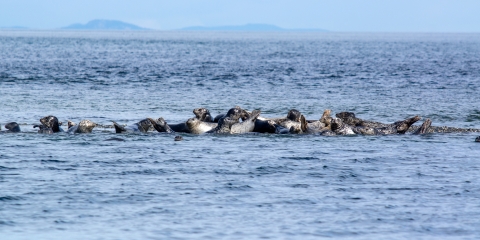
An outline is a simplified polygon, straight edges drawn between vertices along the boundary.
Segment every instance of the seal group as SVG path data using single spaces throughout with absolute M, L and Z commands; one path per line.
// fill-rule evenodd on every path
M 332 117 L 331 110 L 326 109 L 318 120 L 308 120 L 299 110 L 291 109 L 282 117 L 268 118 L 261 116 L 261 110 L 248 111 L 236 105 L 223 114 L 219 114 L 214 119 L 207 108 L 197 108 L 193 110 L 194 117 L 190 118 L 183 122 L 170 124 L 162 117 L 155 119 L 147 117 L 129 126 L 112 121 L 116 133 L 146 133 L 152 131 L 167 133 L 212 134 L 258 134 L 262 133 L 279 134 L 312 134 L 328 136 L 343 135 L 380 135 L 403 134 L 407 133 L 416 134 L 459 132 L 480 132 L 480 129 L 467 129 L 447 127 L 436 127 L 431 125 L 432 121 L 427 118 L 421 126 L 412 126 L 422 118 L 415 116 L 391 123 L 384 123 L 366 120 L 359 118 L 352 112 L 341 112 Z M 40 119 L 40 124 L 33 126 L 38 129 L 38 133 L 49 134 L 64 132 L 73 134 L 86 133 L 91 133 L 94 128 L 99 125 L 89 120 L 82 120 L 78 124 L 68 121 L 68 127 L 66 131 L 61 127 L 62 123 L 54 115 L 49 115 Z M 5 125 L 6 130 L 0 133 L 13 133 L 21 131 L 19 126 L 15 121 Z M 177 141 L 181 139 L 177 136 Z

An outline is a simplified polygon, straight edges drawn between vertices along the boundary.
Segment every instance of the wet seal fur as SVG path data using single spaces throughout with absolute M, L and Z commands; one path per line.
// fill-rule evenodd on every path
M 123 126 L 119 124 L 112 120 L 116 133 L 132 133 L 137 132 L 146 133 L 152 126 L 151 121 L 147 119 L 144 119 L 140 121 L 139 122 L 132 125 L 127 126 Z
M 212 116 L 211 115 L 209 110 L 205 108 L 197 108 L 193 110 L 193 112 L 196 118 L 202 121 L 207 122 L 214 122 L 214 120 Z
M 392 124 L 386 124 L 374 122 L 366 121 L 359 121 L 355 118 L 350 115 L 346 118 L 339 118 L 338 116 L 345 117 L 341 115 L 337 115 L 337 118 L 332 119 L 331 124 L 331 128 L 333 132 L 338 135 L 349 135 L 353 134 L 372 135 L 377 135 L 400 134 L 405 134 L 411 126 L 416 122 L 421 119 L 419 116 L 417 116 L 400 121 L 398 121 Z M 353 126 L 344 122 L 344 119 L 353 124 L 357 125 Z M 350 121 L 353 119 L 355 122 Z
M 201 134 L 209 131 L 217 127 L 218 125 L 218 123 L 210 122 L 205 122 L 200 120 L 196 118 L 191 118 L 187 120 L 186 125 L 188 128 L 190 133 L 195 134 Z
M 197 108 L 193 110 L 195 117 L 195 118 L 199 120 L 199 121 L 208 122 L 214 122 L 214 120 L 212 116 L 211 115 L 209 110 L 205 108 Z M 189 127 L 188 127 L 186 121 L 182 123 L 174 124 L 170 124 L 168 125 L 171 130 L 175 132 L 193 133 Z
M 53 133 L 61 132 L 65 132 L 64 131 L 60 126 L 61 125 L 58 120 L 58 118 L 52 115 L 50 115 L 40 119 L 41 124 L 45 126 L 47 128 L 42 128 L 45 130 L 41 130 L 43 129 L 39 127 L 41 131 L 45 131 L 48 132 L 50 131 L 46 129 L 49 128 L 51 129 Z
M 19 127 L 18 123 L 14 122 L 10 122 L 10 123 L 5 124 L 5 128 L 8 130 L 2 131 L 0 133 L 16 133 L 21 132 L 20 125 Z
M 156 131 L 157 130 L 158 132 L 175 133 L 175 131 L 171 129 L 169 125 L 167 123 L 163 118 L 159 118 L 156 120 L 155 120 L 151 118 L 146 118 L 150 121 Z
M 197 118 L 191 118 L 187 120 L 186 124 L 192 134 L 200 134 L 209 132 L 210 133 L 219 126 L 219 124 L 223 118 L 229 118 L 228 122 L 234 121 L 233 122 L 233 124 L 238 123 L 240 118 L 246 120 L 250 115 L 248 112 L 242 109 L 238 106 L 234 106 L 236 107 L 229 109 L 229 111 L 219 119 L 218 123 L 212 122 L 206 122 L 202 121 Z M 218 132 L 218 128 L 216 131 Z
M 81 120 L 78 125 L 72 126 L 69 130 L 68 128 L 68 133 L 74 134 L 87 133 L 91 133 L 93 129 L 93 128 L 97 126 L 97 124 L 89 120 Z
M 206 133 L 225 134 L 230 134 L 231 132 L 231 130 L 232 126 L 237 122 L 232 118 L 228 117 L 224 117 L 219 120 L 217 127 L 211 130 L 206 132 Z
M 182 141 L 183 139 L 183 137 L 181 136 L 175 136 L 174 141 Z
M 231 133 L 234 134 L 241 134 L 251 132 L 255 129 L 255 125 L 256 121 L 259 116 L 261 112 L 260 110 L 254 110 L 247 119 L 241 122 L 233 124 L 231 128 Z

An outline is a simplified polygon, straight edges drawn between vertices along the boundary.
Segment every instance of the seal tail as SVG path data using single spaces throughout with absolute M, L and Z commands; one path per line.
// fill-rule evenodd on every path
M 125 128 L 114 121 L 111 122 L 113 123 L 116 133 L 121 133 L 126 131 Z

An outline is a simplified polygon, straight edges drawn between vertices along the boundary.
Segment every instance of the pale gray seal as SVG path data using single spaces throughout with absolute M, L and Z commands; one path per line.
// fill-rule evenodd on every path
M 188 128 L 190 133 L 195 134 L 201 134 L 209 131 L 215 128 L 219 124 L 212 122 L 206 122 L 202 121 L 197 118 L 191 118 L 187 120 L 186 125 Z
M 208 109 L 204 108 L 197 108 L 192 111 L 197 119 L 204 122 L 214 122 L 214 121 Z M 173 124 L 168 124 L 171 130 L 175 132 L 192 133 L 186 123 L 187 122 L 181 122 L 183 123 Z
M 68 133 L 91 133 L 94 127 L 98 125 L 97 124 L 89 120 L 81 120 L 78 125 L 72 126 L 69 130 L 68 128 Z
M 260 110 L 254 110 L 247 119 L 241 122 L 237 123 L 234 124 L 231 128 L 231 133 L 234 134 L 240 134 L 249 132 L 253 132 L 253 131 L 255 128 L 255 123 L 261 112 Z

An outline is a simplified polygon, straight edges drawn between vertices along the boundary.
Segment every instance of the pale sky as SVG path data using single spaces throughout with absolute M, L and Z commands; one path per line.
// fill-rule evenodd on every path
M 284 28 L 318 28 L 332 31 L 363 32 L 480 32 L 480 0 L 320 0 L 167 0 L 133 0 L 129 1 L 115 0 L 83 0 L 79 1 L 61 0 L 0 0 L 0 27 L 20 26 L 38 29 L 51 29 L 63 27 L 75 23 L 80 23 L 84 24 L 91 20 L 96 19 L 118 20 L 149 28 L 161 30 L 169 30 L 192 26 L 208 26 L 241 25 L 252 23 L 272 24 Z

